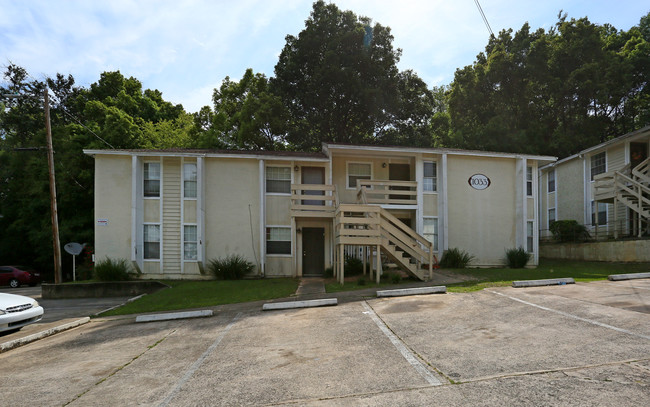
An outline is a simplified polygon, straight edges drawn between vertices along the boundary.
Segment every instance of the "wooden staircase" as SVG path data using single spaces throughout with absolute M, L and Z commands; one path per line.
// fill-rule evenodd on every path
M 336 210 L 335 219 L 335 243 L 337 248 L 335 256 L 335 275 L 342 284 L 344 280 L 344 247 L 352 245 L 366 247 L 376 256 L 376 279 L 378 283 L 381 273 L 381 257 L 382 253 L 408 274 L 423 281 L 432 278 L 433 267 L 437 268 L 437 260 L 434 266 L 433 244 L 398 219 L 381 206 L 361 202 L 356 204 L 339 204 Z M 361 197 L 363 202 L 363 191 Z
M 650 157 L 635 167 L 630 170 L 630 166 L 628 165 L 617 171 L 612 171 L 594 176 L 594 202 L 614 203 L 614 213 L 617 214 L 617 206 L 621 204 L 635 212 L 636 216 L 638 237 L 642 236 L 644 231 L 650 227 Z M 618 237 L 617 232 L 615 229 L 615 237 Z

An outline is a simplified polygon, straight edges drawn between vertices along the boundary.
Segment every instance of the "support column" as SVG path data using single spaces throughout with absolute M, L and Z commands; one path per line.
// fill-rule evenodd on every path
M 363 274 L 365 277 L 366 273 L 366 266 L 367 262 L 366 249 L 367 248 L 366 246 L 362 246 L 363 267 Z
M 339 256 L 339 262 L 340 266 L 339 273 L 339 280 L 341 285 L 344 285 L 344 257 L 345 259 L 344 252 L 344 245 L 342 244 L 340 245 Z
M 377 264 L 376 277 L 376 283 L 380 283 L 380 278 L 382 266 L 381 267 L 381 262 L 380 245 L 377 245 L 376 248 L 376 260 Z

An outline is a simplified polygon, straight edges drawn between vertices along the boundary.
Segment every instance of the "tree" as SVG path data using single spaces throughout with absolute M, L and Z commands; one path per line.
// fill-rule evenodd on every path
M 379 24 L 371 25 L 371 19 L 358 17 L 350 11 L 341 11 L 333 4 L 317 1 L 306 23 L 305 28 L 297 37 L 289 35 L 275 68 L 275 78 L 271 78 L 271 87 L 274 93 L 280 96 L 289 113 L 288 141 L 300 149 L 318 149 L 322 141 L 363 143 L 373 142 L 375 133 L 389 124 L 389 112 L 396 112 L 398 95 L 398 63 L 401 51 L 393 49 L 390 29 Z
M 451 129 L 447 144 L 455 147 L 516 152 L 538 153 L 566 156 L 593 145 L 643 126 L 643 121 L 649 106 L 645 97 L 648 93 L 648 41 L 642 36 L 643 28 L 635 27 L 628 32 L 619 31 L 609 25 L 598 26 L 585 18 L 567 20 L 566 15 L 560 15 L 557 24 L 547 32 L 542 29 L 532 32 L 527 23 L 513 35 L 512 30 L 504 30 L 496 37 L 491 37 L 484 53 L 479 54 L 473 65 L 457 70 L 451 88 L 449 99 Z
M 287 112 L 280 98 L 270 92 L 268 79 L 261 73 L 254 74 L 252 69 L 247 69 L 241 80 L 237 82 L 232 81 L 227 76 L 223 81 L 219 90 L 215 89 L 213 97 L 215 117 L 210 124 L 221 141 L 234 148 L 243 149 L 268 150 L 281 150 L 286 148 L 285 137 L 288 117 Z

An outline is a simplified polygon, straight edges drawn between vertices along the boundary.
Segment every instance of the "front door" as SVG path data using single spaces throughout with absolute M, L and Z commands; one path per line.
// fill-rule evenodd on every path
M 648 157 L 648 144 L 641 142 L 631 142 L 630 145 L 630 160 L 631 168 L 633 169 L 642 162 Z
M 410 181 L 410 164 L 395 164 L 391 163 L 389 166 L 389 180 L 398 181 Z M 404 200 L 413 199 L 413 197 L 408 195 L 390 195 L 389 198 L 394 199 Z M 394 190 L 408 190 L 411 188 L 407 187 L 394 186 L 389 189 Z
M 324 273 L 324 251 L 325 233 L 324 228 L 310 228 L 302 227 L 302 240 L 303 256 L 302 260 L 304 276 L 322 276 Z
M 325 171 L 324 167 L 302 167 L 302 184 L 319 185 L 323 185 L 325 180 Z M 303 200 L 302 203 L 304 205 L 324 205 L 324 200 Z M 324 191 L 313 191 L 305 190 L 302 195 L 324 195 Z

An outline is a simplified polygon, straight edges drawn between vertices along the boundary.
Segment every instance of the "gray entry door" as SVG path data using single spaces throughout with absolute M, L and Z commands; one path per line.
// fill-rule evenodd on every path
M 323 185 L 325 180 L 325 171 L 324 167 L 302 167 L 302 184 L 319 185 Z M 302 203 L 304 205 L 324 205 L 324 201 L 320 200 L 303 200 Z M 322 195 L 325 193 L 322 191 L 303 191 L 303 195 Z
M 303 256 L 302 260 L 303 268 L 303 275 L 308 276 L 322 276 L 324 273 L 324 228 L 302 228 L 302 238 Z
M 410 164 L 394 164 L 390 163 L 389 166 L 389 180 L 398 181 L 410 181 Z M 405 200 L 412 199 L 412 197 L 408 195 L 390 195 L 389 198 L 392 199 L 396 199 Z M 392 190 L 409 190 L 409 187 L 403 187 L 395 186 L 390 188 Z

